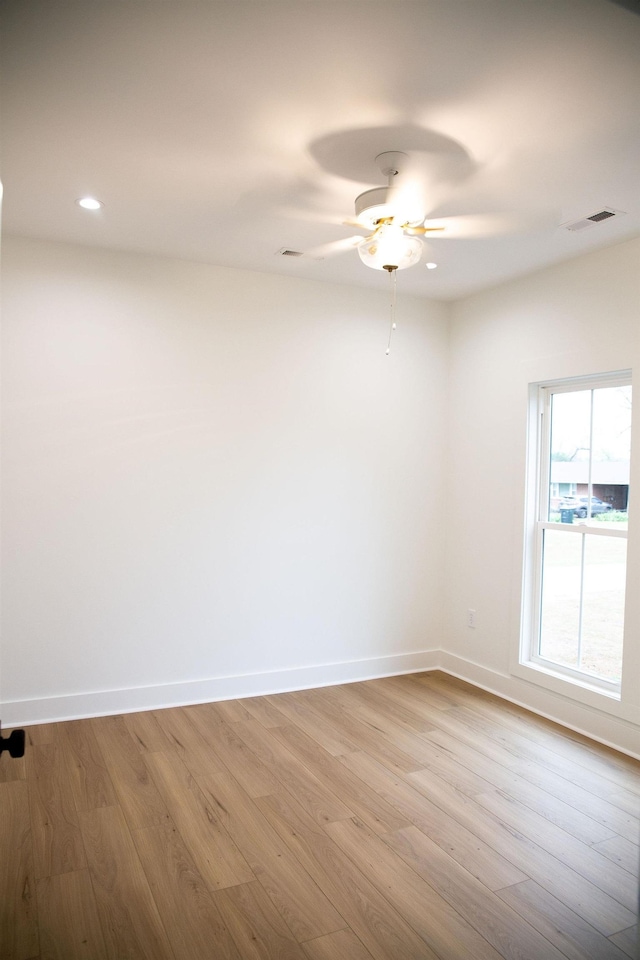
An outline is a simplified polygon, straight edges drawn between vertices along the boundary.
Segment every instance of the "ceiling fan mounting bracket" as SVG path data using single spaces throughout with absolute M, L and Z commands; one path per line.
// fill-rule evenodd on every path
M 408 155 L 400 151 L 388 151 L 380 153 L 376 156 L 375 161 L 376 165 L 384 177 L 390 178 L 398 174 L 402 169 L 408 159 Z

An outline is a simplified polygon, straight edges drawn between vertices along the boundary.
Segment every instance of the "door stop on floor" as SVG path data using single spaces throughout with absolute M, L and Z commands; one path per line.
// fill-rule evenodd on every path
M 0 755 L 3 751 L 7 750 L 12 758 L 20 758 L 24 756 L 25 748 L 25 731 L 21 729 L 14 729 L 9 736 L 5 738 L 0 735 Z

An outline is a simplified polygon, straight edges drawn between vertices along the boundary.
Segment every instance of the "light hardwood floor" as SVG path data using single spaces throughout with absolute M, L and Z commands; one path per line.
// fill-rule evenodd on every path
M 517 960 L 621 960 L 638 955 L 640 764 L 438 672 L 264 697 L 28 728 L 25 760 L 0 759 L 0 960 L 410 960 Z

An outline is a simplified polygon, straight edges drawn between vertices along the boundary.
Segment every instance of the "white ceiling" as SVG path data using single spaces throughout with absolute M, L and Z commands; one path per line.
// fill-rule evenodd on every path
M 54 239 L 357 285 L 383 286 L 386 276 L 363 265 L 355 251 L 322 260 L 277 256 L 281 247 L 302 251 L 355 233 L 343 224 L 359 192 L 383 182 L 373 159 L 382 150 L 410 150 L 429 182 L 430 216 L 507 215 L 512 232 L 492 237 L 430 239 L 423 263 L 399 274 L 398 289 L 423 297 L 455 298 L 555 262 L 640 234 L 640 16 L 607 0 L 301 0 L 291 2 L 192 0 L 4 0 L 1 8 L 3 232 Z M 559 225 L 590 215 L 606 207 L 627 213 L 575 234 Z M 106 204 L 98 215 L 82 211 L 73 201 L 89 193 Z M 426 259 L 438 262 L 438 270 L 425 270 Z

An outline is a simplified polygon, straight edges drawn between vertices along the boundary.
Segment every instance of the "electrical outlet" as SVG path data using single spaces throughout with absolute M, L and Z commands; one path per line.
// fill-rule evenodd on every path
M 467 626 L 470 628 L 476 628 L 476 609 L 468 609 L 467 622 Z

